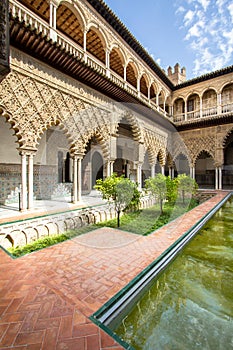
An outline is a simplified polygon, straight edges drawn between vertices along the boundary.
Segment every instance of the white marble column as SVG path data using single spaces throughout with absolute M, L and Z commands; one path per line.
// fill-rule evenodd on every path
M 106 177 L 109 177 L 111 172 L 111 162 L 108 160 L 106 164 Z
M 203 107 L 202 98 L 200 98 L 200 118 L 202 118 L 203 114 Z
M 77 196 L 77 200 L 80 202 L 82 198 L 81 199 L 82 183 L 82 166 L 81 168 L 82 163 L 82 159 L 80 158 L 78 158 L 77 161 L 77 169 L 78 181 Z
M 190 177 L 193 178 L 193 169 L 194 168 L 190 167 Z
M 165 175 L 165 166 L 163 165 L 161 165 L 161 174 L 164 175 Z
M 137 164 L 137 177 L 138 189 L 141 190 L 142 186 L 142 176 L 141 172 L 142 168 L 142 164 L 138 163 L 140 164 Z
M 218 115 L 222 114 L 222 104 L 221 106 L 222 102 L 222 96 L 220 92 L 217 96 L 217 113 Z
M 78 182 L 77 175 L 77 157 L 75 154 L 73 157 L 73 203 L 77 203 L 78 199 L 77 201 L 77 180 Z
M 153 165 L 155 164 L 151 165 L 151 178 L 154 178 L 155 176 L 155 165 Z
M 110 77 L 110 54 L 109 50 L 106 49 L 105 53 L 105 57 L 106 73 L 107 77 Z
M 28 157 L 28 209 L 32 209 L 33 207 L 33 174 L 33 155 L 31 152 Z
M 84 30 L 83 37 L 83 45 L 84 55 L 83 59 L 84 57 L 84 61 L 86 64 L 87 60 L 87 55 L 86 51 L 87 41 L 87 32 L 88 31 Z
M 140 96 L 140 80 L 138 76 L 137 81 L 137 91 L 139 98 Z
M 186 122 L 187 118 L 187 101 L 185 101 L 185 118 L 184 118 Z
M 221 166 L 217 169 L 219 169 L 219 190 L 222 190 L 222 167 Z
M 114 161 L 111 161 L 110 164 L 110 176 L 113 174 L 114 170 L 113 166 L 114 168 Z
M 195 166 L 193 166 L 192 171 L 192 177 L 195 181 Z
M 22 152 L 21 155 L 21 190 L 20 205 L 20 209 L 21 211 L 25 211 L 27 208 L 27 157 L 26 153 Z
M 215 188 L 217 191 L 219 187 L 218 178 L 218 167 L 216 167 L 215 170 Z
M 50 38 L 55 42 L 57 41 L 56 24 L 56 12 L 57 8 L 53 2 L 51 0 L 50 3 Z
M 172 180 L 172 167 L 169 167 L 169 175 Z

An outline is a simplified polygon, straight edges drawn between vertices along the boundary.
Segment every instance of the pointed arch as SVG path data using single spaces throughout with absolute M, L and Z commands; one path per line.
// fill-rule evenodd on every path
M 199 187 L 202 188 L 215 188 L 215 164 L 213 155 L 209 151 L 203 150 L 198 154 L 198 155 L 195 160 L 195 177 Z
M 147 152 L 148 156 L 148 157 L 150 165 L 154 165 L 155 163 L 155 158 L 156 158 L 154 150 L 152 146 L 153 145 L 148 145 L 145 151 L 145 155 Z
M 205 154 L 209 157 L 213 158 L 214 161 L 214 155 L 210 150 L 202 149 L 204 150 L 200 150 L 196 156 L 193 161 L 195 165 L 197 160 L 200 156 L 201 156 Z
M 186 173 L 184 174 L 189 175 L 190 173 L 190 162 L 187 155 L 185 153 L 181 152 L 179 154 L 178 153 L 174 159 L 175 168 L 176 172 L 176 176 L 178 174 Z
M 159 149 L 157 154 L 157 158 L 161 166 L 164 166 L 166 162 L 166 150 L 164 149 Z
M 82 142 L 77 142 L 73 144 L 72 151 L 73 152 L 81 154 L 85 154 L 89 141 L 93 138 L 100 144 L 102 152 L 103 152 L 104 159 L 107 160 L 109 157 L 109 139 L 106 139 L 103 134 L 101 128 L 100 130 L 96 129 L 95 130 L 91 130 L 86 132 L 83 136 L 82 138 Z
M 142 131 L 138 122 L 135 116 L 130 112 L 127 112 L 127 110 L 124 114 L 120 115 L 116 125 L 116 134 L 121 122 L 123 121 L 130 126 L 131 126 L 134 140 L 139 142 L 143 143 Z

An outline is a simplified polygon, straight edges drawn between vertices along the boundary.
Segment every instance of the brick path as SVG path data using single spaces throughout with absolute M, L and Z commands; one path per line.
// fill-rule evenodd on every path
M 93 313 L 157 257 L 181 235 L 203 216 L 225 196 L 227 192 L 220 192 L 216 196 L 147 237 L 139 236 L 108 228 L 99 229 L 79 237 L 14 260 L 0 249 L 0 350 L 12 349 L 25 350 L 53 349 L 60 350 L 92 350 L 123 349 L 114 340 L 87 319 Z

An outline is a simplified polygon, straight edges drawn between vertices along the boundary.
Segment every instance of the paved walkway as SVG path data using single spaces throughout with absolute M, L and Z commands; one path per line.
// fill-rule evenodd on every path
M 59 200 L 34 200 L 33 209 L 23 212 L 19 211 L 18 204 L 14 203 L 7 205 L 0 205 L 0 224 L 3 223 L 10 222 L 18 220 L 24 220 L 24 219 L 37 217 L 43 215 L 53 214 L 55 213 L 68 211 L 77 209 L 86 208 L 90 206 L 94 206 L 105 205 L 106 201 L 102 200 L 101 194 L 94 190 L 90 194 L 82 196 L 82 201 L 75 204 L 71 203 L 70 197 L 64 197 Z
M 25 350 L 53 349 L 60 350 L 92 350 L 123 349 L 114 340 L 92 323 L 87 318 L 100 307 L 149 264 L 154 260 L 180 236 L 222 199 L 227 192 L 220 192 L 216 196 L 174 221 L 149 236 L 144 237 L 108 228 L 99 229 L 79 237 L 14 260 L 0 249 L 0 350 L 12 349 Z

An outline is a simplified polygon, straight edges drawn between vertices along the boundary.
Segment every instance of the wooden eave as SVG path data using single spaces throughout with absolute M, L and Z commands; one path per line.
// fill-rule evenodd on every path
M 85 84 L 118 102 L 125 103 L 130 103 L 130 107 L 138 112 L 143 111 L 143 115 L 166 128 L 171 128 L 172 124 L 161 114 L 149 108 L 141 101 L 134 96 L 133 96 L 124 89 L 114 83 L 108 78 L 100 73 L 95 69 L 89 66 L 82 60 L 69 53 L 63 48 L 45 37 L 41 33 L 37 33 L 36 29 L 32 29 L 30 25 L 26 25 L 24 21 L 20 22 L 18 18 L 14 18 L 10 13 L 10 45 L 17 48 L 35 58 L 44 62 L 54 68 Z

